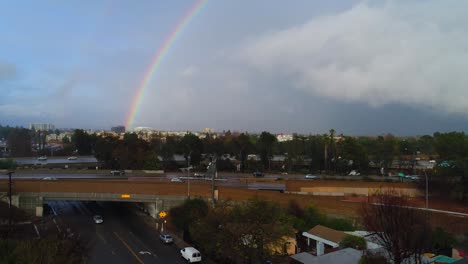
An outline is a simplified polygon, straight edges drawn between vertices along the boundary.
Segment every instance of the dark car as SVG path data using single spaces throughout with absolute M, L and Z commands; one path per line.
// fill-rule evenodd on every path
M 253 176 L 256 177 L 262 177 L 265 175 L 261 172 L 257 171 L 255 172 L 253 172 Z

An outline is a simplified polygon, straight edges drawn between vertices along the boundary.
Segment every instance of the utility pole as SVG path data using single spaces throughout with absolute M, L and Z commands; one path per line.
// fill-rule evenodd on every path
M 426 183 L 426 193 L 425 191 L 426 195 L 425 194 L 426 198 L 425 196 L 426 199 L 426 209 L 428 209 L 428 177 L 425 169 L 424 171 Z
M 215 197 L 215 176 L 217 179 L 217 167 L 216 165 L 217 159 L 218 158 L 214 157 L 212 163 L 212 165 L 210 167 L 211 173 L 212 171 L 212 188 L 211 186 L 212 192 L 212 198 L 213 204 L 214 206 L 216 202 Z

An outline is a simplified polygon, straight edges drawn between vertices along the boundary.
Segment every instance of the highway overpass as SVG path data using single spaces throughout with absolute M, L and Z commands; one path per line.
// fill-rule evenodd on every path
M 210 200 L 212 196 L 211 184 L 206 183 L 192 182 L 189 187 L 187 183 L 180 183 L 145 181 L 112 180 L 96 179 L 77 179 L 55 180 L 35 180 L 33 179 L 23 180 L 14 179 L 12 189 L 12 204 L 36 216 L 42 216 L 43 206 L 47 201 L 58 200 L 108 201 L 131 202 L 139 202 L 144 203 L 147 210 L 153 217 L 162 210 L 167 210 L 174 206 L 181 204 L 190 194 L 190 197 L 197 197 Z M 0 180 L 0 197 L 7 202 L 8 186 L 8 180 Z

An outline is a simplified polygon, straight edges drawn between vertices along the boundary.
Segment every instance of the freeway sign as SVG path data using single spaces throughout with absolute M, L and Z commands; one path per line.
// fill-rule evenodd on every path
M 164 211 L 162 211 L 159 213 L 159 217 L 161 218 L 165 218 L 167 215 L 168 214 Z

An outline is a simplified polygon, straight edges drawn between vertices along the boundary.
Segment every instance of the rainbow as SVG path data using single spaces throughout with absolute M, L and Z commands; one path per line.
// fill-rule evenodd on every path
M 134 120 L 138 112 L 140 105 L 143 100 L 145 93 L 148 88 L 150 83 L 160 66 L 164 58 L 167 54 L 173 44 L 176 40 L 178 38 L 195 15 L 199 13 L 205 5 L 206 0 L 198 0 L 194 6 L 190 9 L 189 9 L 185 15 L 178 23 L 171 32 L 166 38 L 163 43 L 156 52 L 152 61 L 149 67 L 146 71 L 143 78 L 138 87 L 137 91 L 134 96 L 132 100 L 130 108 L 126 117 L 126 121 L 125 123 L 126 129 L 130 130 L 133 126 Z

